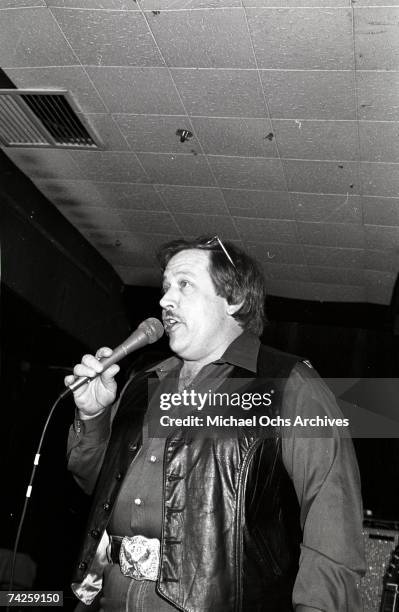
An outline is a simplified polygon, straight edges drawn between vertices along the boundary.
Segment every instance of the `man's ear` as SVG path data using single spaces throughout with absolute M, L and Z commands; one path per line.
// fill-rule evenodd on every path
M 244 300 L 243 299 L 240 303 L 236 304 L 227 304 L 226 311 L 228 315 L 232 316 L 237 312 L 239 311 L 242 306 L 244 302 Z

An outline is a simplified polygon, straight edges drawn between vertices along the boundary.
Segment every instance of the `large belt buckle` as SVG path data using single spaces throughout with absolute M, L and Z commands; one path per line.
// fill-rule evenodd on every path
M 139 535 L 131 537 L 127 536 L 123 538 L 121 545 L 119 557 L 121 572 L 126 576 L 139 580 L 147 580 L 156 581 L 157 579 L 160 561 L 160 542 L 157 538 L 150 539 Z

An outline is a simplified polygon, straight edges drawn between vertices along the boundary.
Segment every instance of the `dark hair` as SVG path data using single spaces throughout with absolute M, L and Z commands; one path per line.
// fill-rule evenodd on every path
M 202 236 L 197 238 L 189 240 L 178 239 L 167 243 L 161 246 L 157 253 L 157 257 L 163 271 L 172 257 L 182 251 L 196 249 L 209 251 L 210 255 L 209 272 L 215 288 L 217 295 L 225 298 L 229 304 L 238 304 L 243 302 L 241 307 L 233 316 L 244 329 L 252 332 L 259 336 L 262 334 L 265 321 L 264 304 L 266 295 L 264 279 L 257 262 L 242 250 L 229 242 L 222 242 L 233 263 L 228 258 L 217 238 Z

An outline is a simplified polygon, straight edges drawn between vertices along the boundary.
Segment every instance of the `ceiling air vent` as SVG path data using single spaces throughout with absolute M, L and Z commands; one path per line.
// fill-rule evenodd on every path
M 40 90 L 0 89 L 0 144 L 7 147 L 45 147 L 91 149 L 99 149 L 99 139 L 89 132 L 82 115 L 78 116 L 77 111 L 74 107 L 72 99 L 65 90 Z

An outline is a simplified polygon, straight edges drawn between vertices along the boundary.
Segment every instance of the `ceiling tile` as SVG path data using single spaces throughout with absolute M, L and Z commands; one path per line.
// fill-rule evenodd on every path
M 140 7 L 145 10 L 163 10 L 194 9 L 232 7 L 241 7 L 241 0 L 139 0 Z
M 271 8 L 279 7 L 285 8 L 308 7 L 329 7 L 333 8 L 340 7 L 348 7 L 350 0 L 243 0 L 243 7 L 273 7 Z
M 299 299 L 298 292 L 298 285 L 301 286 L 305 285 L 305 283 L 297 283 L 289 281 L 277 280 L 268 280 L 266 283 L 266 296 L 270 295 L 282 297 L 293 298 Z
M 388 271 L 392 272 L 397 273 L 399 266 L 399 250 L 388 250 L 384 251 L 376 250 L 365 250 L 365 258 L 364 265 L 365 269 L 371 270 Z
M 139 233 L 150 232 L 165 234 L 177 231 L 177 228 L 170 214 L 166 212 L 130 211 L 114 210 L 110 211 L 99 208 L 89 207 L 78 207 L 74 208 L 66 207 L 59 207 L 62 212 L 79 227 L 86 228 L 89 232 L 95 229 L 106 231 L 110 230 L 123 231 L 131 231 Z
M 54 181 L 42 181 L 34 181 L 42 193 L 43 193 L 52 201 L 57 204 L 76 206 L 93 206 L 99 208 L 129 210 L 166 210 L 161 201 L 153 186 L 144 184 L 91 182 L 87 181 Z
M 64 216 L 81 231 L 84 230 L 90 231 L 97 230 L 105 231 L 112 230 L 125 230 L 124 221 L 117 213 L 94 207 L 76 206 L 71 206 L 68 204 L 57 204 L 57 207 Z
M 69 91 L 81 111 L 89 113 L 93 113 L 104 112 L 106 109 L 99 95 L 82 67 L 76 66 L 64 66 L 60 67 L 20 68 L 6 70 L 7 75 L 10 77 L 17 87 L 22 88 L 43 89 L 65 89 Z
M 218 183 L 220 187 L 235 188 L 272 190 L 281 191 L 285 189 L 285 182 L 282 168 L 281 161 L 277 159 L 253 158 L 235 157 L 213 156 L 208 156 L 209 161 Z
M 266 280 L 272 279 L 277 280 L 309 281 L 310 279 L 308 267 L 304 265 L 269 263 L 263 263 L 261 267 Z
M 399 162 L 399 122 L 371 122 L 359 121 L 360 146 L 361 158 L 364 161 L 368 161 Z
M 162 152 L 189 153 L 194 149 L 198 152 L 198 143 L 195 137 L 181 143 L 180 138 L 175 132 L 179 129 L 190 130 L 193 134 L 193 127 L 188 116 L 136 115 L 114 115 L 114 118 L 128 142 L 130 147 L 135 151 L 150 152 Z
M 319 292 L 319 299 L 322 301 L 351 302 L 366 302 L 366 295 L 365 288 L 361 286 L 324 285 L 325 289 L 325 294 L 322 290 L 322 285 L 317 285 L 316 291 Z
M 88 124 L 92 127 L 94 134 L 97 134 L 100 140 L 100 147 L 110 151 L 125 151 L 130 149 L 126 141 L 112 117 L 108 114 L 97 114 L 87 114 L 83 116 L 83 123 L 85 123 L 84 119 L 86 119 Z
M 150 233 L 167 234 L 177 232 L 179 231 L 172 217 L 169 213 L 163 212 L 134 211 L 133 214 L 123 213 L 122 217 L 125 225 L 124 229 L 131 229 L 135 232 L 140 233 Z
M 299 240 L 302 244 L 307 245 L 332 246 L 337 247 L 356 248 L 361 249 L 364 245 L 364 229 L 362 225 L 352 224 L 320 223 L 312 223 L 298 222 L 297 225 Z
M 118 232 L 112 231 L 107 234 L 100 231 L 94 232 L 85 232 L 85 236 L 106 259 L 113 265 L 142 266 L 151 266 L 158 267 L 154 249 L 144 236 L 129 232 L 126 239 L 126 232 Z
M 273 119 L 273 125 L 281 157 L 301 159 L 336 160 L 357 160 L 357 125 L 355 121 L 335 121 L 283 120 Z
M 104 182 L 94 182 L 93 184 L 102 198 L 107 208 L 111 209 L 142 210 L 154 211 L 158 210 L 162 211 L 166 210 L 158 194 L 152 185 L 141 184 Z
M 53 8 L 52 12 L 71 46 L 79 58 L 82 64 L 104 66 L 160 66 L 164 64 L 151 35 L 144 16 L 139 11 L 114 11 L 63 9 Z
M 114 266 L 115 271 L 118 273 L 124 283 L 128 285 L 139 286 L 149 286 L 160 287 L 161 273 L 152 267 L 136 267 Z
M 295 8 L 280 8 L 274 9 L 247 9 L 248 21 L 254 45 L 254 49 L 259 68 L 288 69 L 305 69 L 309 70 L 322 69 L 333 70 L 353 69 L 353 50 L 351 9 L 338 9 L 332 10 L 320 8 L 307 9 Z
M 294 208 L 296 220 L 308 222 L 352 223 L 362 223 L 362 210 L 360 196 L 333 195 L 294 193 L 290 193 L 290 198 Z
M 336 193 L 347 194 L 358 193 L 359 187 L 357 180 L 357 164 L 353 162 L 306 161 L 298 160 L 283 160 L 285 170 L 290 191 L 333 194 Z
M 87 67 L 88 73 L 110 112 L 119 113 L 166 114 L 184 114 L 184 110 L 178 96 L 174 85 L 167 68 L 157 67 Z
M 174 213 L 194 213 L 216 215 L 222 215 L 228 213 L 223 197 L 222 192 L 219 188 L 211 187 L 195 187 L 164 185 L 157 185 L 156 189 L 160 195 L 168 210 Z
M 62 66 L 79 64 L 78 60 L 71 50 L 60 31 L 56 21 L 47 8 L 28 8 L 26 9 L 5 9 L 1 11 L 0 28 L 0 54 L 2 66 L 10 68 L 21 66 Z
M 66 202 L 76 203 L 76 205 L 81 204 L 84 206 L 99 206 L 102 201 L 100 195 L 94 185 L 88 181 L 83 181 L 75 180 L 64 181 L 60 179 L 53 180 L 39 179 L 35 179 L 34 182 L 37 188 L 52 202 L 60 201 L 61 203 Z
M 128 152 L 96 151 L 73 151 L 69 152 L 75 164 L 84 170 L 85 178 L 92 180 L 116 182 L 148 182 L 147 177 L 138 160 L 134 153 Z
M 364 302 L 366 297 L 365 291 L 364 287 L 325 284 L 321 283 L 305 283 L 285 281 L 272 281 L 267 282 L 266 290 L 268 294 L 297 299 L 339 302 Z
M 173 215 L 176 222 L 181 231 L 184 236 L 197 235 L 195 236 L 206 235 L 218 235 L 223 239 L 238 239 L 238 235 L 233 223 L 232 219 L 228 216 L 202 215 L 182 214 L 178 213 Z
M 385 285 L 383 286 L 379 285 L 375 287 L 367 286 L 366 289 L 366 298 L 364 301 L 375 304 L 389 305 L 391 300 L 393 289 L 393 285 Z
M 112 266 L 140 267 L 147 266 L 156 268 L 156 259 L 153 253 L 149 253 L 144 251 L 135 254 L 130 252 L 125 252 L 113 247 L 108 249 L 106 248 L 96 247 L 101 254 L 109 261 Z
M 304 258 L 303 247 L 297 244 L 283 244 L 270 242 L 266 244 L 258 244 L 247 241 L 246 250 L 261 263 L 274 264 L 279 263 L 303 265 L 306 263 Z
M 236 217 L 235 222 L 238 232 L 243 239 L 251 242 L 262 241 L 264 245 L 267 242 L 275 243 L 276 239 L 280 243 L 297 243 L 295 222 L 287 220 L 270 220 L 243 218 Z
M 399 116 L 398 94 L 399 88 L 399 73 L 392 72 L 356 71 L 356 75 L 358 95 L 358 107 L 359 119 L 372 120 L 386 120 L 399 121 Z
M 369 302 L 383 304 L 389 304 L 391 300 L 395 279 L 395 275 L 390 273 L 365 270 L 365 276 L 367 299 Z
M 0 9 L 15 8 L 37 7 L 46 6 L 46 2 L 43 0 L 1 0 Z
M 359 8 L 354 10 L 354 23 L 356 58 L 356 64 L 358 69 L 372 70 L 399 70 L 399 8 L 389 7 L 374 7 L 372 8 Z
M 5 148 L 4 151 L 11 160 L 29 177 L 33 179 L 84 179 L 82 168 L 77 165 L 72 158 L 69 151 L 65 150 L 43 149 L 21 148 Z
M 193 117 L 192 120 L 196 134 L 205 152 L 210 154 L 219 155 L 244 156 L 253 157 L 259 156 L 268 157 L 277 157 L 277 153 L 274 136 L 271 130 L 271 125 L 269 119 L 219 118 L 213 118 L 205 117 L 197 118 Z
M 151 12 L 146 13 L 147 20 L 162 54 L 168 66 L 175 67 L 230 68 L 256 68 L 251 41 L 247 28 L 244 10 L 226 8 L 222 10 L 199 10 L 162 11 L 156 15 Z
M 224 189 L 223 192 L 226 203 L 233 217 L 249 217 L 268 219 L 294 219 L 292 207 L 287 192 L 243 190 L 237 189 Z
M 139 153 L 138 157 L 150 178 L 151 182 L 164 184 L 181 185 L 214 185 L 215 181 L 210 170 L 204 155 L 155 154 L 151 153 Z
M 383 198 L 362 196 L 364 215 L 364 223 L 370 225 L 395 226 L 399 226 L 399 198 Z
M 399 0 L 357 0 L 357 5 L 360 6 L 381 6 L 379 5 L 386 6 L 399 6 Z
M 102 249 L 108 249 L 115 248 L 124 252 L 138 254 L 143 250 L 148 252 L 151 248 L 154 253 L 160 246 L 181 236 L 178 231 L 172 234 L 168 234 L 138 233 L 134 231 L 114 231 L 108 230 L 104 231 L 98 230 L 96 231 L 85 231 L 84 234 L 89 239 L 91 243 Z
M 87 206 L 93 206 L 97 207 L 106 206 L 94 183 L 88 181 L 78 180 L 42 180 L 38 179 L 34 181 L 39 190 L 52 202 L 58 205 L 68 205 L 72 207 Z
M 371 250 L 388 250 L 393 249 L 397 252 L 399 243 L 399 228 L 397 227 L 376 226 L 370 225 L 365 225 L 365 239 L 367 248 Z
M 360 165 L 360 171 L 363 193 L 369 195 L 378 195 L 390 197 L 397 197 L 399 193 L 399 164 L 377 163 L 370 163 L 362 162 Z
M 338 268 L 351 268 L 362 269 L 364 266 L 364 253 L 363 249 L 316 246 L 303 245 L 303 247 L 306 263 L 310 266 L 318 266 Z
M 355 119 L 355 100 L 353 74 L 349 71 L 315 71 L 261 70 L 260 73 L 272 118 L 315 119 L 339 119 L 344 120 Z
M 257 71 L 253 70 L 233 70 L 191 69 L 172 69 L 171 72 L 187 112 L 191 115 L 197 115 L 227 117 L 241 116 L 246 117 L 264 117 L 267 113 L 262 90 Z M 225 95 L 229 92 L 234 92 L 234 95 Z
M 139 10 L 135 0 L 46 0 L 47 6 L 52 7 L 72 8 L 91 9 L 123 10 Z
M 358 269 L 352 269 L 329 267 L 309 266 L 309 272 L 310 278 L 313 282 L 322 283 L 349 285 L 362 286 L 364 283 L 364 270 Z

